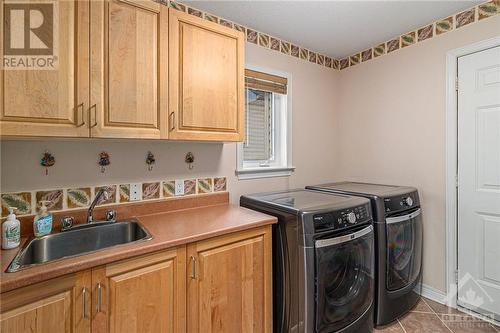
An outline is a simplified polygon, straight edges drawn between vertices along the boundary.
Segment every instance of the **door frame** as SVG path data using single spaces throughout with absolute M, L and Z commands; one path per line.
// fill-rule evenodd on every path
M 448 297 L 449 305 L 457 309 L 457 301 L 458 293 L 456 279 L 458 264 L 458 154 L 458 92 L 457 87 L 458 65 L 458 58 L 464 56 L 489 49 L 495 47 L 500 46 L 500 35 L 492 38 L 458 48 L 447 52 L 446 57 L 446 179 L 446 258 L 446 290 Z

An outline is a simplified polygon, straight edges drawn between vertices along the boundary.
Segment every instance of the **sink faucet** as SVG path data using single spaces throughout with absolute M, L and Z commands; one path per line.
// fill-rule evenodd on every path
M 88 210 L 87 219 L 86 223 L 89 224 L 93 223 L 93 211 L 95 207 L 103 195 L 106 200 L 108 199 L 108 193 L 106 189 L 105 188 L 101 188 L 97 193 Z

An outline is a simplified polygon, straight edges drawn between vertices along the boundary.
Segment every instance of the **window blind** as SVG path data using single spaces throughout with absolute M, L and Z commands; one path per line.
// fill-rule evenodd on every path
M 283 94 L 287 94 L 287 78 L 282 77 L 261 72 L 245 69 L 245 84 L 247 88 L 270 92 L 275 93 Z
M 272 154 L 272 113 L 271 115 L 272 109 L 271 103 L 272 93 L 264 91 L 255 90 L 246 88 L 246 138 L 243 150 L 243 157 L 245 161 L 266 161 L 270 159 Z

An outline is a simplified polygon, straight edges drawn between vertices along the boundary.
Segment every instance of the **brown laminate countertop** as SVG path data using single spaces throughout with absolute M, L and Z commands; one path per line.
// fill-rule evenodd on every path
M 275 223 L 277 218 L 234 205 L 225 204 L 138 216 L 137 218 L 149 231 L 153 237 L 152 240 L 117 246 L 88 254 L 64 259 L 24 269 L 14 273 L 4 272 L 19 249 L 7 250 L 1 250 L 0 292 L 4 292 L 43 281 L 108 263 L 201 240 L 230 233 Z

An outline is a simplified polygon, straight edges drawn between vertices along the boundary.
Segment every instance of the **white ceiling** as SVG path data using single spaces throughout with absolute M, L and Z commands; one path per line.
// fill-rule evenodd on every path
M 350 55 L 381 43 L 401 34 L 411 31 L 444 17 L 454 14 L 485 1 L 457 1 L 453 0 L 445 1 L 409 1 L 405 0 L 395 1 L 302 1 L 276 0 L 272 1 L 240 0 L 199 0 L 197 1 L 182 1 L 190 6 L 219 16 L 283 39 L 312 50 L 339 59 Z

